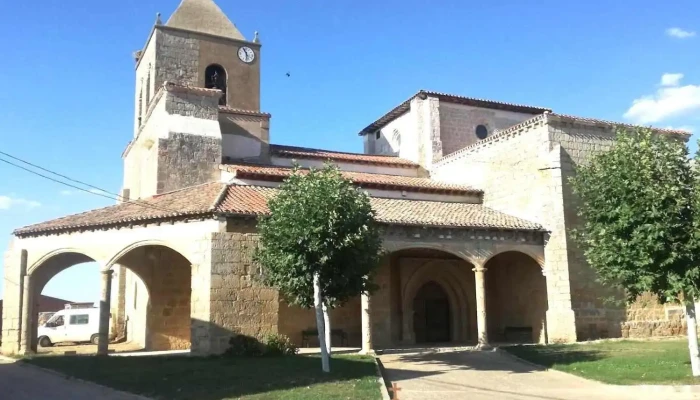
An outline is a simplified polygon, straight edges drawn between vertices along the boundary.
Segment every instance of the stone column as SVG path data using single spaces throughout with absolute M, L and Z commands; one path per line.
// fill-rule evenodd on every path
M 359 354 L 373 354 L 374 352 L 372 344 L 372 335 L 371 330 L 372 326 L 371 319 L 371 300 L 370 295 L 366 294 L 361 294 L 361 312 L 362 334 L 362 348 Z
M 33 353 L 32 338 L 33 336 L 32 331 L 35 316 L 33 312 L 34 308 L 34 287 L 32 275 L 25 275 L 23 280 L 22 299 L 22 304 L 20 348 L 20 354 L 27 355 Z
M 99 355 L 108 355 L 109 336 L 110 314 L 111 287 L 112 285 L 112 270 L 107 270 L 102 272 L 102 287 L 100 303 L 99 322 L 99 337 L 97 353 Z
M 486 306 L 486 288 L 485 276 L 486 268 L 478 264 L 473 270 L 475 274 L 475 285 L 476 301 L 478 342 L 477 344 L 479 348 L 489 348 L 487 319 Z

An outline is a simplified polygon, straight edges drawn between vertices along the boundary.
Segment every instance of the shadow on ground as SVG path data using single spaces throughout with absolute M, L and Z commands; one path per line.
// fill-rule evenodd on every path
M 326 374 L 321 373 L 319 357 L 305 356 L 237 358 L 211 357 L 205 358 L 174 356 L 112 357 L 73 356 L 45 356 L 24 360 L 30 364 L 59 371 L 72 377 L 83 379 L 117 389 L 156 398 L 218 400 L 311 386 L 317 384 L 350 382 L 360 385 L 360 381 L 371 382 L 376 391 L 376 372 L 371 358 L 345 357 L 334 357 L 332 361 L 332 373 Z

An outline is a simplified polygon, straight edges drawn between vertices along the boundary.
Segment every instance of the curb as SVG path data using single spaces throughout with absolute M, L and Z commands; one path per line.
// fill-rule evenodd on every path
M 549 368 L 526 360 L 512 354 L 503 349 L 496 347 L 494 351 L 507 357 L 519 362 L 530 366 L 539 370 L 562 374 L 574 377 L 598 384 L 604 385 L 610 388 L 622 391 L 628 390 L 632 388 L 640 389 L 646 391 L 658 393 L 693 394 L 700 394 L 700 384 L 696 385 L 648 385 L 644 384 L 638 385 L 620 385 L 608 384 L 603 382 L 590 379 Z
M 69 375 L 50 369 L 30 364 L 22 358 L 14 361 L 21 366 L 19 367 L 39 370 L 45 373 L 67 380 L 76 382 L 93 387 L 100 390 L 113 392 L 121 395 L 130 397 L 136 400 L 153 400 L 153 399 L 140 395 L 116 389 L 89 381 L 73 377 Z
M 374 357 L 375 365 L 378 378 L 378 382 L 380 386 L 380 390 L 382 395 L 382 400 L 392 400 L 388 390 L 387 382 L 384 376 L 383 371 L 383 366 L 380 359 L 378 357 Z

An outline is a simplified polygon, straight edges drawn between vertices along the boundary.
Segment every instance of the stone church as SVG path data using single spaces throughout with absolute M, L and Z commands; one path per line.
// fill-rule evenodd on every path
M 567 182 L 577 164 L 610 146 L 619 123 L 559 114 L 550 109 L 420 90 L 379 118 L 358 126 L 358 139 L 364 141 L 364 154 L 277 145 L 271 143 L 271 115 L 260 109 L 261 43 L 257 35 L 245 37 L 212 0 L 183 0 L 167 22 L 156 21 L 142 49 L 135 53 L 134 135 L 123 152 L 124 180 L 119 204 L 16 229 L 5 259 L 2 353 L 13 354 L 37 351 L 37 300 L 48 280 L 77 263 L 97 262 L 103 270 L 98 353 L 106 353 L 107 337 L 125 338 L 149 350 L 190 349 L 193 354 L 223 353 L 232 334 L 260 337 L 280 332 L 299 344 L 308 339 L 302 332 L 316 327 L 313 312 L 288 305 L 276 291 L 258 283 L 259 267 L 250 259 L 256 244 L 256 218 L 268 212 L 266 205 L 295 162 L 308 169 L 332 161 L 361 189 L 368 192 L 382 230 L 386 255 L 374 278 L 380 289 L 331 312 L 334 344 L 361 347 L 362 351 L 412 345 L 524 342 L 558 343 L 595 338 L 683 333 L 680 309 L 661 306 L 649 297 L 623 309 L 602 301 L 611 292 L 600 285 L 567 232 L 578 223 L 574 198 Z M 688 139 L 688 132 L 655 129 L 660 134 Z

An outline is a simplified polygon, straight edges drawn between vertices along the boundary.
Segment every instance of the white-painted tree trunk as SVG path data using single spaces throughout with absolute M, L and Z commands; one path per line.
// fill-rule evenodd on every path
M 318 336 L 322 359 L 322 368 L 323 372 L 330 372 L 330 367 L 329 356 L 326 345 L 326 340 L 324 314 L 323 310 L 324 306 L 323 300 L 321 294 L 321 290 L 319 274 L 315 272 L 313 281 L 314 289 L 314 304 L 316 313 L 316 317 Z
M 324 300 L 323 305 L 323 312 L 325 328 L 325 339 L 327 352 L 330 356 L 332 353 L 332 330 L 331 325 L 328 308 Z
M 685 312 L 687 325 L 688 343 L 691 364 L 693 376 L 700 376 L 700 354 L 698 346 L 697 323 L 694 299 L 687 299 L 685 306 Z

